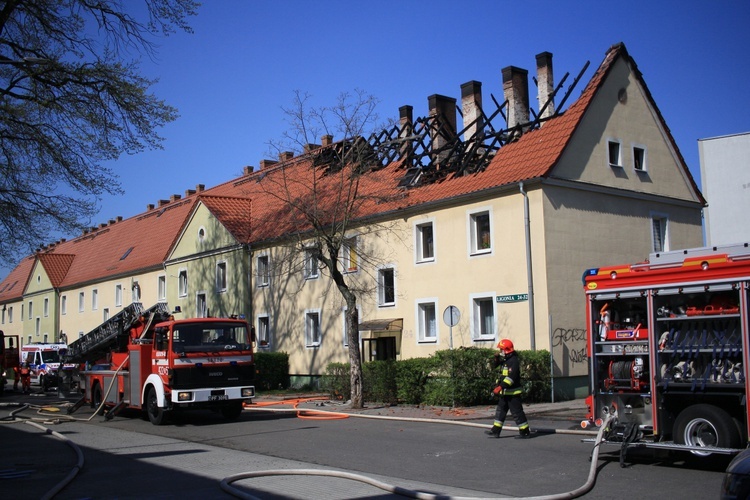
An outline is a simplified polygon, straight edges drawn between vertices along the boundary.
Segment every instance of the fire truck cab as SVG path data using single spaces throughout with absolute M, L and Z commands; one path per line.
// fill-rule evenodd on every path
M 742 244 L 723 247 L 711 247 L 651 254 L 647 262 L 590 269 L 584 273 L 583 280 L 587 302 L 587 345 L 589 360 L 589 416 L 582 426 L 597 425 L 609 418 L 607 442 L 648 447 L 686 450 L 701 456 L 716 453 L 733 454 L 747 447 L 750 422 L 746 398 L 750 387 L 747 375 L 749 339 L 750 245 Z

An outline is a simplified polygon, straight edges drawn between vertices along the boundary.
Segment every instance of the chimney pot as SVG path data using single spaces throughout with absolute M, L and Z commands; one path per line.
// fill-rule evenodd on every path
M 549 52 L 543 52 L 536 55 L 538 96 L 538 107 L 541 119 L 549 118 L 555 114 L 555 108 L 553 96 L 554 87 L 552 59 L 553 55 Z
M 324 134 L 326 135 L 321 136 L 321 143 L 322 147 L 329 146 L 333 143 L 333 135 L 328 134 Z

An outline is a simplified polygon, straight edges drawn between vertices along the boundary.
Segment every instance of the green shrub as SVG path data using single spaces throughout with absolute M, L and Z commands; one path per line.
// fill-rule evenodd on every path
M 289 354 L 282 352 L 257 352 L 255 355 L 255 367 L 256 371 L 255 384 L 257 390 L 272 390 L 285 389 L 289 388 Z
M 387 404 L 393 404 L 397 403 L 397 378 L 396 361 L 371 361 L 363 364 L 363 396 L 366 401 L 380 402 Z
M 551 396 L 550 351 L 544 350 L 532 351 L 519 351 L 519 358 L 521 366 L 523 390 L 524 390 L 524 401 L 530 403 L 551 402 Z
M 396 388 L 398 401 L 408 404 L 419 404 L 423 402 L 427 381 L 432 370 L 432 366 L 433 362 L 431 358 L 410 358 L 412 359 L 401 360 L 396 362 Z
M 349 363 L 330 363 L 326 368 L 326 373 L 321 382 L 321 388 L 329 393 L 333 400 L 341 400 L 346 401 L 350 399 L 351 390 L 350 367 Z

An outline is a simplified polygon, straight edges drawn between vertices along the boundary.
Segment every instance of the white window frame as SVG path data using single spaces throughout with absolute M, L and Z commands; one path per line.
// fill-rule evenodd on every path
M 45 317 L 49 317 L 49 298 L 47 298 L 45 297 L 43 301 L 43 316 Z
M 304 315 L 304 323 L 305 345 L 306 348 L 316 348 L 320 346 L 322 338 L 321 319 L 321 314 L 320 309 L 306 309 Z M 317 341 L 313 336 L 315 332 L 313 331 L 317 326 Z
M 138 281 L 134 281 L 132 285 L 131 291 L 132 297 L 132 302 L 140 302 L 141 300 L 141 288 Z
M 115 289 L 115 307 L 122 307 L 123 299 L 123 289 L 122 284 L 116 284 Z
M 633 168 L 635 172 L 648 172 L 648 164 L 647 157 L 648 159 L 647 149 L 645 145 L 633 143 L 631 146 L 631 152 L 632 156 Z M 638 155 L 637 151 L 642 151 L 641 168 L 638 168 L 636 160 Z
M 9 307 L 8 308 L 8 322 L 9 324 L 13 323 L 13 307 L 11 306 Z
M 656 212 L 651 212 L 649 220 L 650 222 L 650 233 L 652 244 L 652 248 L 653 252 L 665 252 L 670 250 L 669 237 L 669 219 L 668 214 Z M 656 227 L 656 222 L 658 221 L 660 226 L 659 230 L 662 241 L 662 248 L 661 249 L 657 247 L 657 242 L 655 237 Z
M 433 344 L 437 343 L 439 338 L 438 303 L 437 297 L 419 299 L 415 301 L 415 323 L 417 331 L 417 342 L 421 344 L 425 344 L 429 343 Z M 434 314 L 433 320 L 434 324 L 434 335 L 428 335 L 428 318 L 426 314 L 430 305 L 432 306 Z
M 61 315 L 66 315 L 67 313 L 67 295 L 62 295 L 60 299 L 61 303 L 60 302 Z
M 158 302 L 166 302 L 167 288 L 166 279 L 166 275 L 159 275 L 157 279 L 157 298 Z
M 469 251 L 469 256 L 493 254 L 494 249 L 493 212 L 491 207 L 481 207 L 467 212 L 467 224 Z M 488 247 L 484 247 L 484 244 L 480 244 L 478 232 L 478 217 L 487 215 L 489 228 L 489 238 Z
M 35 320 L 35 336 L 38 338 L 41 332 L 41 318 L 37 317 Z
M 396 304 L 396 271 L 395 266 L 391 265 L 383 266 L 378 268 L 377 280 L 378 306 L 381 307 L 394 307 Z M 386 293 L 385 272 L 390 271 L 392 276 L 392 294 L 393 296 L 391 301 L 387 301 L 385 295 Z
M 102 313 L 103 318 L 103 322 L 108 320 L 110 318 L 109 309 L 110 308 L 103 308 L 103 315 Z
M 31 320 L 33 319 L 33 303 L 34 302 L 30 301 L 28 303 L 28 319 Z
M 270 282 L 270 256 L 267 254 L 263 254 L 257 256 L 256 263 L 257 277 L 256 284 L 257 288 L 269 286 Z
M 217 262 L 216 267 L 216 289 L 217 293 L 223 293 L 227 291 L 228 285 L 228 270 L 227 263 L 225 260 Z
M 360 260 L 359 251 L 359 235 L 355 235 L 344 239 L 341 249 L 342 249 L 342 268 L 344 273 L 355 273 L 359 271 Z
M 178 271 L 178 297 L 183 298 L 187 297 L 188 291 L 188 270 L 185 268 L 180 268 Z
M 208 316 L 208 311 L 207 294 L 203 291 L 198 291 L 195 296 L 196 317 L 200 318 L 204 318 Z
M 430 219 L 422 220 L 414 224 L 415 252 L 415 263 L 431 263 L 436 261 L 436 239 L 435 220 L 431 217 Z M 432 235 L 432 256 L 425 256 L 424 234 L 424 230 L 427 226 L 430 228 Z
M 94 311 L 98 309 L 98 289 L 94 289 L 93 288 L 91 298 L 92 296 L 92 311 Z
M 258 348 L 267 349 L 271 349 L 271 327 L 270 316 L 266 313 L 256 315 L 256 325 L 257 330 L 256 333 L 256 339 Z M 263 333 L 265 333 L 265 345 L 262 341 Z M 264 327 L 265 322 L 265 332 L 263 332 Z
M 622 157 L 623 153 L 622 149 L 622 143 L 620 140 L 613 138 L 608 138 L 606 142 L 606 156 L 605 156 L 608 167 L 616 167 L 623 168 L 623 162 Z M 616 144 L 618 149 L 617 154 L 616 162 L 611 161 L 613 160 L 611 152 L 612 145 L 615 145 Z
M 85 292 L 79 292 L 79 312 L 84 312 L 85 308 Z
M 317 259 L 314 255 L 314 249 L 312 247 L 304 249 L 304 269 L 303 271 L 304 279 L 309 280 L 318 279 L 320 272 L 319 267 L 319 263 Z
M 469 303 L 470 318 L 471 336 L 474 341 L 492 340 L 496 338 L 497 324 L 497 313 L 495 299 L 496 294 L 493 292 L 487 292 L 485 293 L 478 293 L 470 294 L 470 305 Z M 483 319 L 481 315 L 481 301 L 489 301 L 492 308 L 492 323 L 489 333 L 481 334 Z

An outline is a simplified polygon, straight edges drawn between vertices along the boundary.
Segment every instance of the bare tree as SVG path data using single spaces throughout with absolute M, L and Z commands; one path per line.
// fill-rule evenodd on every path
M 357 266 L 365 265 L 370 258 L 362 248 L 352 249 L 351 233 L 356 231 L 358 236 L 375 231 L 377 226 L 370 221 L 364 226 L 362 222 L 363 206 L 376 200 L 381 201 L 392 195 L 392 184 L 374 187 L 370 178 L 367 190 L 362 188 L 361 183 L 367 173 L 380 167 L 377 156 L 365 139 L 366 133 L 378 126 L 376 113 L 377 99 L 361 90 L 353 93 L 342 93 L 334 106 L 318 108 L 310 107 L 308 95 L 296 92 L 292 107 L 285 110 L 290 127 L 281 141 L 270 145 L 278 151 L 303 152 L 297 165 L 277 167 L 260 181 L 263 191 L 280 201 L 292 230 L 285 236 L 291 243 L 290 254 L 298 263 L 300 254 L 315 259 L 321 271 L 328 275 L 346 304 L 345 318 L 350 362 L 351 404 L 352 408 L 361 408 L 363 404 L 362 385 L 362 370 L 358 328 L 359 322 L 357 305 L 361 295 L 371 290 L 352 279 L 343 263 L 346 259 L 342 254 L 356 252 Z M 314 144 L 322 137 L 324 144 Z M 343 138 L 334 143 L 333 136 Z
M 70 233 L 87 225 L 94 214 L 101 194 L 122 192 L 115 173 L 101 165 L 120 156 L 160 147 L 163 139 L 157 134 L 157 129 L 177 118 L 176 110 L 147 91 L 155 82 L 139 75 L 138 62 L 126 60 L 129 55 L 153 57 L 155 36 L 169 34 L 178 29 L 191 32 L 185 20 L 196 12 L 197 4 L 194 0 L 145 0 L 141 3 L 112 0 L 8 0 L 0 3 L 0 242 L 0 259 L 9 262 L 43 242 L 55 231 Z

